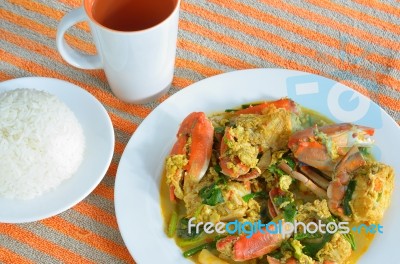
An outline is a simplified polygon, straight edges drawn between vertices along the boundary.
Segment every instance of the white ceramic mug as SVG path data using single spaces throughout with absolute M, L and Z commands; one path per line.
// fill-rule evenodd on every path
M 58 50 L 63 58 L 73 66 L 84 69 L 98 69 L 103 68 L 112 91 L 121 100 L 132 103 L 146 103 L 154 100 L 166 93 L 170 87 L 173 77 L 176 47 L 180 0 L 176 0 L 175 8 L 163 21 L 151 27 L 137 31 L 118 31 L 105 27 L 93 18 L 92 7 L 96 0 L 83 0 L 83 6 L 68 13 L 61 21 L 58 27 L 56 41 Z M 84 21 L 88 21 L 90 26 L 93 38 L 97 51 L 97 55 L 86 55 L 70 47 L 64 39 L 65 32 L 75 24 Z

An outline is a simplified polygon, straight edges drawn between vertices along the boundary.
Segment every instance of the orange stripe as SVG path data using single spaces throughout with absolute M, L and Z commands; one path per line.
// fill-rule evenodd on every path
M 29 231 L 24 229 L 17 225 L 7 224 L 1 224 L 2 228 L 1 227 L 0 232 L 9 236 L 14 239 L 31 247 L 43 253 L 51 256 L 65 263 L 95 263 L 69 250 L 51 242 L 40 237 L 33 233 Z M 50 219 L 46 221 L 51 221 Z
M 172 85 L 176 87 L 181 89 L 186 87 L 194 83 L 194 81 L 190 79 L 186 78 L 180 77 L 175 76 L 173 80 Z
M 296 16 L 301 17 L 307 20 L 312 21 L 316 24 L 329 27 L 337 31 L 345 32 L 358 38 L 362 40 L 367 40 L 381 46 L 389 49 L 393 49 L 393 42 L 381 37 L 375 35 L 347 24 L 341 23 L 331 19 L 329 19 L 319 14 L 303 8 L 296 6 L 291 5 L 282 1 L 271 1 L 261 0 L 265 4 L 280 9 L 285 12 L 289 12 Z
M 55 39 L 56 33 L 56 29 L 55 29 L 44 24 L 40 24 L 35 21 L 25 17 L 5 10 L 0 8 L 0 17 L 10 22 L 15 24 L 32 30 L 42 34 L 47 37 L 51 39 Z M 95 54 L 95 48 L 93 44 L 85 42 L 81 39 L 66 33 L 65 37 L 68 43 L 72 46 L 87 52 L 91 54 Z
M 0 82 L 1 82 L 12 79 L 14 78 L 12 76 L 1 71 L 0 72 Z
M 62 58 L 57 51 L 39 43 L 27 38 L 8 31 L 0 28 L 0 37 L 7 41 L 16 45 L 17 46 L 21 46 L 21 43 L 23 43 L 23 48 L 30 51 L 33 51 L 45 57 L 50 58 L 63 64 L 67 64 Z M 92 70 L 88 71 L 84 71 L 89 75 L 91 75 L 105 82 L 107 81 L 104 72 L 101 70 Z
M 396 111 L 400 111 L 400 101 L 399 99 L 395 99 L 383 94 L 378 94 L 379 102 L 380 104 L 385 106 L 386 107 L 390 108 L 392 110 Z
M 125 103 L 119 100 L 108 92 L 103 91 L 93 86 L 71 79 L 67 76 L 61 74 L 34 62 L 26 60 L 20 57 L 15 57 L 14 55 L 10 54 L 3 50 L 0 50 L 0 56 L 2 60 L 8 63 L 32 73 L 39 76 L 46 76 L 68 81 L 83 88 L 89 92 L 98 99 L 102 103 L 109 106 L 137 116 L 143 118 L 147 116 L 151 111 L 149 108 L 142 106 Z
M 58 1 L 63 3 L 74 8 L 76 8 L 82 5 L 82 1 L 80 0 L 58 0 Z
M 238 2 L 230 1 L 228 7 L 225 3 L 223 7 L 227 7 L 233 10 L 240 11 L 240 13 L 244 14 L 262 22 L 270 24 L 283 29 L 305 37 L 313 41 L 318 42 L 330 47 L 340 50 L 341 46 L 341 42 L 337 39 L 328 35 L 307 28 L 299 25 L 290 21 L 274 16 L 272 16 L 252 7 Z M 379 63 L 383 66 L 388 67 L 395 68 L 400 70 L 400 61 L 392 57 L 386 57 L 386 56 L 371 52 L 367 54 L 363 55 L 364 49 L 352 43 L 346 43 L 346 51 L 353 55 L 359 56 L 361 55 L 365 56 L 365 59 Z M 220 2 L 215 0 L 210 0 L 217 4 L 221 4 Z
M 214 50 L 207 47 L 202 46 L 198 44 L 187 40 L 179 39 L 177 44 L 178 48 L 180 48 L 200 54 L 220 63 L 221 64 L 226 65 L 232 68 L 237 69 L 243 69 L 254 68 L 257 66 L 243 61 L 218 52 Z
M 57 21 L 60 21 L 65 14 L 65 13 L 61 11 L 42 4 L 41 3 L 28 0 L 8 0 L 8 2 L 12 3 L 12 4 L 20 6 L 27 10 L 49 17 Z M 88 31 L 89 31 L 89 27 L 88 24 L 84 23 L 78 23 L 77 26 L 78 27 L 83 30 Z
M 125 144 L 117 141 L 115 143 L 114 152 L 118 154 L 122 155 L 123 152 L 126 146 L 126 142 Z
M 125 246 L 117 244 L 88 230 L 79 227 L 69 222 L 58 216 L 47 219 L 41 220 L 41 223 L 69 237 L 74 238 L 95 248 L 125 261 L 129 263 L 135 263 L 127 250 Z
M 73 207 L 73 211 L 74 210 L 92 219 L 97 222 L 101 223 L 105 225 L 114 228 L 117 232 L 118 228 L 118 227 L 115 216 L 99 208 L 98 207 L 85 202 L 81 202 L 79 203 Z
M 117 128 L 122 131 L 130 135 L 134 133 L 134 132 L 138 126 L 137 124 L 133 123 L 130 121 L 122 118 L 112 113 L 109 113 L 110 118 L 115 128 Z
M 347 7 L 330 1 L 330 2 L 315 0 L 307 0 L 308 2 L 313 4 L 313 5 L 339 13 L 340 13 L 350 18 L 356 19 L 360 21 L 363 21 L 369 24 L 382 29 L 385 31 L 389 31 L 399 36 L 400 31 L 398 26 L 384 20 L 381 20 L 370 15 Z
M 28 264 L 32 263 L 33 264 L 34 262 L 19 255 L 5 248 L 1 247 L 0 248 L 0 261 L 5 264 L 12 264 L 16 263 L 21 264 Z
M 114 177 L 116 176 L 118 165 L 114 162 L 112 162 L 109 167 L 106 173 L 106 175 Z
M 107 199 L 111 201 L 114 201 L 114 189 L 111 187 L 109 187 L 104 184 L 100 183 L 94 190 L 93 193 Z
M 385 2 L 383 2 L 376 0 L 371 0 L 367 1 L 361 0 L 352 0 L 362 5 L 366 5 L 371 7 L 371 8 L 385 12 L 394 16 L 400 17 L 400 9 L 390 5 L 385 4 Z
M 292 52 L 315 59 L 318 55 L 316 51 L 307 47 L 294 43 L 290 42 L 279 36 L 274 35 L 267 31 L 263 31 L 263 34 L 260 34 L 260 29 L 249 25 L 245 25 L 239 21 L 234 20 L 228 17 L 207 10 L 191 4 L 186 3 L 182 9 L 183 9 L 194 14 L 208 19 L 236 30 L 240 30 L 261 39 L 274 44 Z M 313 73 L 317 73 L 317 70 L 304 65 L 298 64 L 293 61 L 289 61 L 285 58 L 269 52 L 268 56 L 262 55 L 261 57 L 267 60 L 269 60 L 282 67 L 298 69 Z M 376 76 L 379 83 L 387 85 L 387 86 L 400 91 L 400 81 L 389 75 L 386 75 L 374 72 L 370 72 L 367 76 L 369 78 Z M 224 44 L 233 46 L 235 41 L 237 44 L 237 48 L 244 52 L 248 51 L 241 49 L 241 46 L 246 46 L 246 48 L 253 48 L 251 46 L 215 32 L 211 35 L 206 35 L 204 37 L 213 38 L 219 41 L 220 38 L 225 37 L 225 41 Z M 323 54 L 333 62 L 335 67 L 345 70 L 349 66 L 358 67 L 360 66 L 348 63 L 344 66 L 341 60 L 328 54 Z M 229 1 L 225 4 L 229 7 Z M 197 33 L 202 34 L 199 30 Z M 368 69 L 364 69 L 365 71 L 369 71 Z M 265 53 L 268 53 L 264 50 Z

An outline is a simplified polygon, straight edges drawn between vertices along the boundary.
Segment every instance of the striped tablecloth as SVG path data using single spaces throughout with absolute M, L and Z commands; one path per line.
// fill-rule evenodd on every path
M 105 177 L 98 187 L 85 199 L 71 209 L 55 217 L 28 224 L 0 224 L 0 263 L 133 263 L 134 259 L 129 254 L 118 230 L 114 209 L 113 191 L 117 167 L 124 148 L 132 134 L 141 122 L 162 100 L 195 82 L 220 73 L 249 68 L 283 68 L 300 70 L 321 75 L 340 81 L 371 98 L 380 105 L 399 123 L 400 113 L 400 2 L 395 0 L 385 1 L 340 0 L 324 1 L 316 0 L 296 1 L 266 0 L 262 1 L 248 0 L 183 0 L 181 6 L 178 44 L 175 74 L 172 87 L 167 95 L 156 102 L 144 105 L 130 105 L 117 100 L 111 93 L 102 70 L 89 71 L 77 69 L 64 62 L 55 46 L 56 27 L 61 18 L 69 11 L 81 5 L 81 0 L 0 0 L 0 81 L 27 76 L 40 76 L 57 78 L 68 81 L 86 89 L 104 104 L 114 125 L 116 136 L 115 154 Z M 95 53 L 87 24 L 82 23 L 70 31 L 67 40 L 73 45 L 89 53 Z

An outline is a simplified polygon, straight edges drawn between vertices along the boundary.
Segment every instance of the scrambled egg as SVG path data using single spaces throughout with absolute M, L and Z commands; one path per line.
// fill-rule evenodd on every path
M 358 222 L 379 223 L 386 209 L 389 205 L 391 196 L 394 186 L 394 172 L 392 167 L 378 162 L 368 162 L 366 165 L 360 168 L 353 173 L 353 179 L 356 180 L 356 186 L 353 194 L 352 199 L 349 203 L 353 213 L 354 221 Z
M 235 140 L 225 140 L 228 147 L 228 152 L 223 154 L 227 156 L 233 161 L 235 157 L 238 157 L 243 164 L 250 168 L 257 168 L 257 164 L 259 160 L 258 156 L 261 150 L 271 149 L 274 153 L 274 151 L 287 149 L 287 144 L 289 137 L 292 132 L 292 113 L 284 109 L 278 109 L 272 106 L 264 109 L 262 115 L 252 114 L 241 115 L 233 117 L 231 121 L 234 125 L 230 128 L 229 132 Z M 226 165 L 231 169 L 235 170 L 236 166 L 234 162 L 230 162 Z
M 315 200 L 311 203 L 307 203 L 302 205 L 299 205 L 298 212 L 296 219 L 299 223 L 300 222 L 308 223 L 316 219 L 320 219 L 323 220 L 328 218 L 331 217 L 331 214 L 328 207 L 327 202 L 326 200 Z
M 344 238 L 342 234 L 338 233 L 335 233 L 332 238 L 330 242 L 326 243 L 323 248 L 319 251 L 318 252 L 316 256 L 322 264 L 325 260 L 337 263 L 345 263 L 346 259 L 349 258 L 352 252 L 351 246 L 349 242 Z
M 242 197 L 251 192 L 249 184 L 248 186 L 240 182 L 229 181 L 225 186 L 221 186 L 222 195 L 225 201 L 214 206 L 203 204 L 198 192 L 204 187 L 209 185 L 214 182 L 213 170 L 209 170 L 213 172 L 208 173 L 196 187 L 190 192 L 185 194 L 184 200 L 186 209 L 187 218 L 196 217 L 196 222 L 211 222 L 215 223 L 220 222 L 225 222 L 233 220 L 246 218 L 249 222 L 252 218 L 257 221 L 260 214 L 260 207 L 256 201 L 249 201 L 249 203 L 245 202 Z
M 183 199 L 183 192 L 181 184 L 182 179 L 183 175 L 183 168 L 187 165 L 188 161 L 185 155 L 173 155 L 169 157 L 168 157 L 166 161 L 166 166 L 165 170 L 166 172 L 167 184 L 169 185 L 173 185 L 175 189 L 174 190 L 175 196 L 180 199 Z

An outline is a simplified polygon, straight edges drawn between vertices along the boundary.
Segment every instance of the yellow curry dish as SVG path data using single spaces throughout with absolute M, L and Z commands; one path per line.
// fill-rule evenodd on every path
M 373 141 L 374 128 L 348 123 L 335 124 L 317 113 L 302 107 L 287 97 L 278 100 L 246 105 L 207 116 L 204 112 L 193 112 L 183 120 L 178 130 L 176 142 L 165 161 L 165 168 L 161 186 L 161 202 L 165 225 L 165 231 L 183 251 L 183 256 L 201 264 L 226 263 L 314 263 L 354 263 L 368 248 L 375 234 L 382 232 L 380 223 L 389 204 L 394 186 L 394 168 L 373 159 L 370 151 Z

